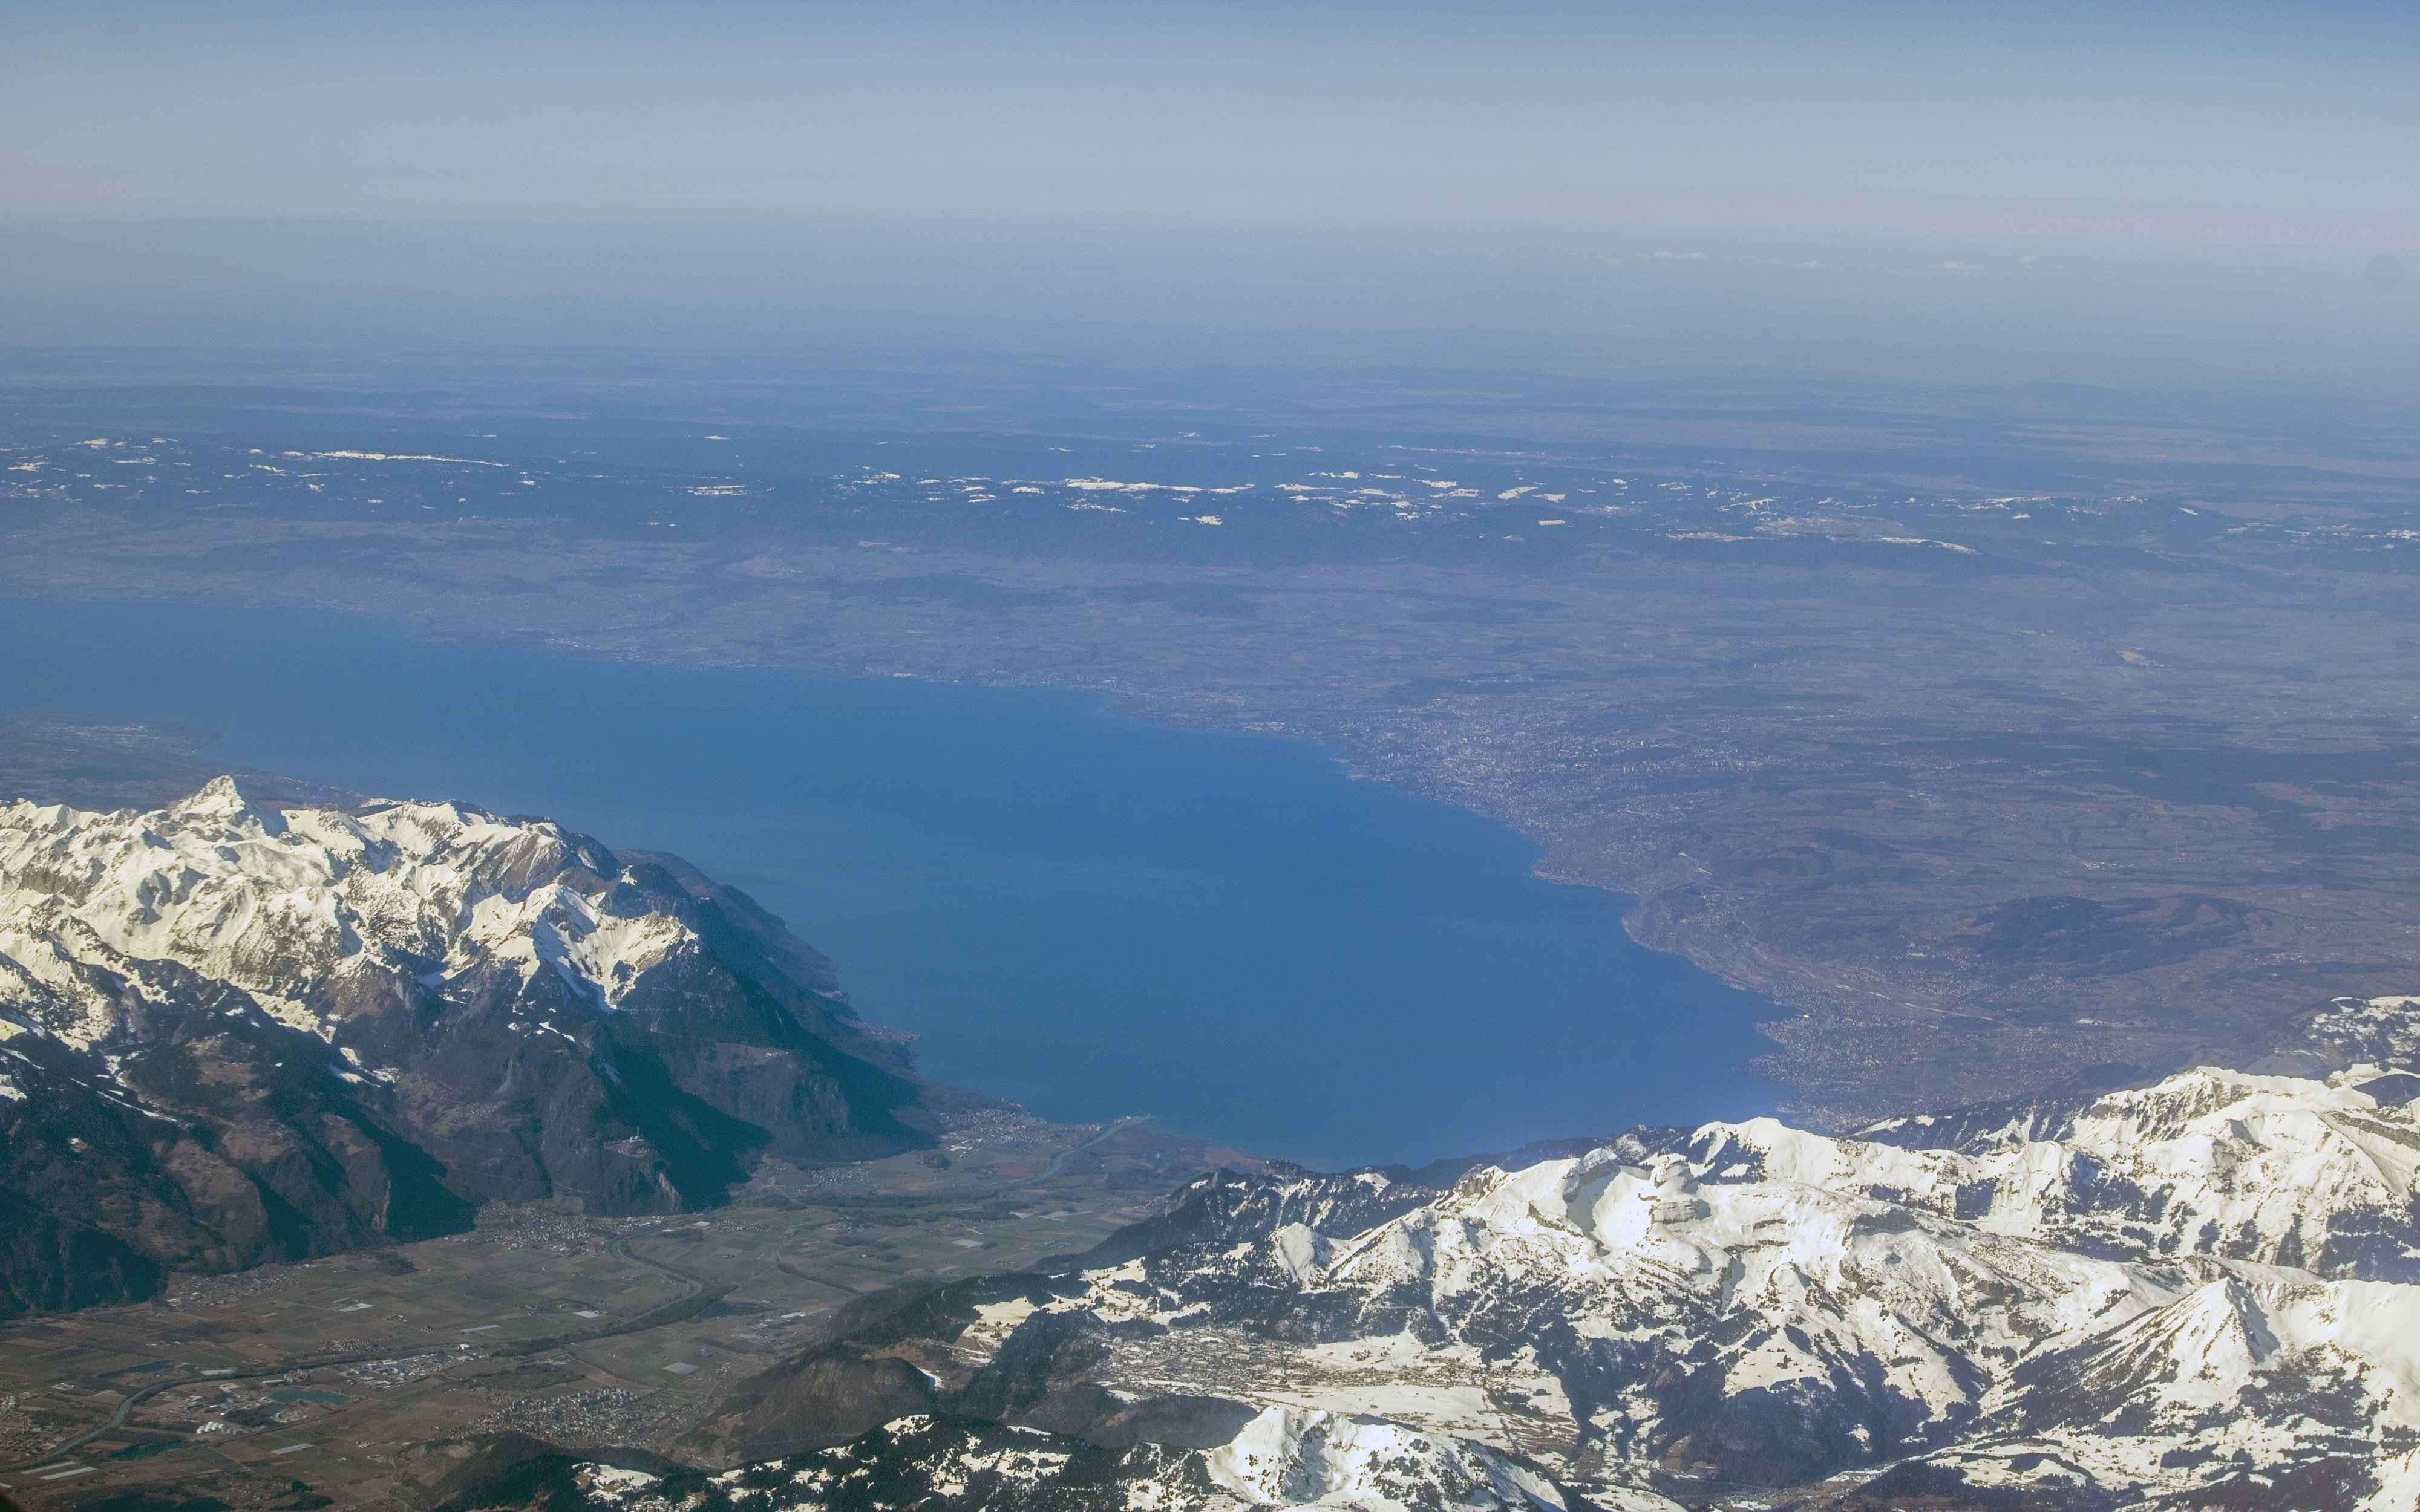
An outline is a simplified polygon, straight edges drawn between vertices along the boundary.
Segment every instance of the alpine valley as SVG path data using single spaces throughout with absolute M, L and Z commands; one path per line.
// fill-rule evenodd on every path
M 423 1505 L 664 1512 L 1016 1509 L 1762 1508 L 2412 1512 L 2420 1486 L 2420 998 L 2344 999 L 2309 1019 L 2305 1041 L 2339 1069 L 2300 1077 L 2202 1066 L 2127 1087 L 1890 1119 L 1828 1135 L 1765 1119 L 1582 1138 L 1485 1158 L 1329 1174 L 1188 1148 L 1209 1166 L 1080 1251 L 857 1286 L 792 1343 L 729 1373 L 693 1412 L 582 1430 L 570 1416 L 461 1425 L 439 1444 Z M 631 1242 L 690 1242 L 774 1166 L 830 1177 L 911 1157 L 942 1173 L 975 1146 L 962 1131 L 1012 1111 L 919 1079 L 900 1038 L 859 1020 L 825 961 L 749 900 L 675 859 L 451 803 L 257 801 L 226 777 L 157 810 L 0 807 L 0 1131 L 9 1157 L 0 1200 L 0 1287 L 10 1313 L 55 1315 L 161 1297 L 178 1277 L 411 1252 L 514 1209 L 613 1221 L 612 1255 L 682 1278 Z M 526 1396 L 577 1377 L 568 1334 L 481 1345 L 482 1323 L 436 1344 L 318 1358 L 312 1367 L 427 1359 Z M 231 1391 L 228 1367 L 108 1385 L 118 1423 L 148 1397 Z M 1110 1124 L 1013 1179 L 1032 1195 L 1124 1129 Z M 87 1474 L 81 1461 L 31 1457 L 39 1478 Z M 127 1454 L 182 1452 L 164 1430 Z M 292 1363 L 245 1373 L 303 1381 Z

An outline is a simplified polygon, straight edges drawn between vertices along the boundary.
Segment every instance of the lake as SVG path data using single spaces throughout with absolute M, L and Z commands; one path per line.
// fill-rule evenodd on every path
M 1745 1069 L 1774 1006 L 1622 933 L 1623 897 L 1536 879 L 1530 841 L 1481 817 L 1348 777 L 1318 748 L 1272 737 L 1176 731 L 1116 717 L 1078 694 L 633 665 L 507 646 L 431 642 L 346 615 L 126 604 L 0 602 L 0 711 L 174 721 L 209 729 L 225 762 L 388 795 L 458 798 L 504 812 L 543 813 L 613 843 L 670 850 L 752 893 L 830 956 L 866 1017 L 917 1032 L 922 1070 L 1072 1122 L 1144 1113 L 1174 1130 L 1326 1167 L 1507 1149 L 1533 1139 L 1771 1112 L 1779 1088 Z

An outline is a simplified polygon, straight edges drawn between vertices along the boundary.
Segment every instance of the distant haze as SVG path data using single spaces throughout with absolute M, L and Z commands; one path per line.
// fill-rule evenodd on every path
M 1522 6 L 302 7 L 60 7 L 11 18 L 12 80 L 0 107 L 0 342 L 334 344 L 464 338 L 703 346 L 821 341 L 948 347 L 956 340 L 1153 359 L 1197 334 L 1317 358 L 1773 363 L 1858 367 L 1939 364 L 2023 379 L 2296 374 L 2394 390 L 2410 381 L 2415 299 L 2368 271 L 2420 246 L 2418 28 L 2399 7 L 2307 16 L 2248 8 Z

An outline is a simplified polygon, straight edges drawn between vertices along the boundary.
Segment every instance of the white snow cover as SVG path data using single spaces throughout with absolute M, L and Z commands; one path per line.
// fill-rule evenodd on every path
M 1373 1418 L 1271 1407 L 1249 1421 L 1230 1443 L 1205 1451 L 1140 1452 L 1125 1470 L 1117 1488 L 1129 1512 L 1242 1512 L 1246 1509 L 1335 1509 L 1340 1512 L 1422 1512 L 1450 1507 L 1480 1512 L 1552 1512 L 1568 1504 L 1562 1490 L 1547 1476 L 1483 1446 Z M 1061 1442 L 1031 1429 L 1011 1429 L 1004 1439 L 962 1440 L 917 1460 L 935 1496 L 966 1496 L 985 1473 L 1018 1480 L 1054 1476 L 1071 1458 Z M 805 1512 L 830 1505 L 845 1484 L 862 1497 L 861 1469 L 843 1458 L 791 1471 L 775 1484 L 754 1466 L 712 1477 L 715 1489 L 753 1512 Z M 591 1463 L 576 1468 L 572 1480 L 591 1506 L 643 1512 L 671 1512 L 703 1498 L 671 1501 L 659 1494 L 660 1477 Z M 1677 1504 L 1651 1493 L 1632 1493 L 1599 1503 L 1608 1512 L 1680 1512 Z M 912 1415 L 887 1426 L 893 1435 L 915 1436 L 931 1426 L 932 1419 Z
M 2353 1281 L 2324 1282 L 2292 1273 L 2243 1266 L 2197 1287 L 2168 1304 L 2046 1359 L 2043 1383 L 2009 1383 L 1995 1392 L 1987 1415 L 2006 1429 L 1930 1458 L 1985 1486 L 2045 1480 L 2174 1492 L 2231 1481 L 2246 1473 L 2270 1478 L 2288 1467 L 2332 1459 L 2371 1471 L 2378 1482 L 2353 1504 L 2366 1512 L 2409 1512 L 2420 1484 L 2420 1287 Z M 2280 1491 L 2276 1505 L 2300 1504 Z
M 338 986 L 356 972 L 406 972 L 435 987 L 474 968 L 495 968 L 528 981 L 548 971 L 599 1008 L 617 1007 L 646 971 L 695 947 L 689 925 L 618 886 L 625 874 L 603 848 L 545 821 L 505 820 L 460 804 L 380 801 L 357 810 L 256 806 L 225 776 L 163 810 L 98 812 L 20 802 L 0 807 L 0 1011 L 11 1031 L 32 1029 L 87 1051 L 106 1046 L 124 1020 L 112 977 L 142 995 L 157 964 L 166 963 L 242 992 L 287 1025 L 334 1038 Z
M 2214 1254 L 2297 1266 L 2327 1265 L 2331 1234 L 2349 1214 L 2410 1211 L 2420 1177 L 2420 1107 L 2397 1094 L 2394 1077 L 2378 1093 L 2360 1089 L 2382 1081 L 2374 1068 L 2359 1068 L 2328 1081 L 2264 1076 L 2204 1068 L 2180 1073 L 2150 1087 L 2106 1093 L 2045 1129 L 2024 1117 L 1960 1136 L 1954 1149 L 1905 1151 L 1914 1160 L 1885 1161 L 1861 1145 L 1866 1186 L 1903 1189 L 1907 1201 L 1945 1213 L 1955 1211 L 1959 1193 L 1989 1190 L 1989 1209 L 1975 1216 L 1977 1227 L 2001 1233 L 2171 1255 Z M 2420 1264 L 2420 1233 L 2405 1223 L 2391 1242 L 2397 1257 Z M 1901 1138 L 1921 1134 L 1920 1120 L 1898 1119 L 1868 1131 Z M 2088 1201 L 2092 1190 L 2141 1192 L 2142 1201 Z M 1782 1160 L 1823 1159 L 1794 1151 Z M 1843 1165 L 1835 1179 L 1858 1180 Z
M 1726 1392 L 1789 1386 L 1822 1393 L 1841 1363 L 1872 1359 L 1898 1392 L 1945 1421 L 1974 1406 L 1974 1363 L 2007 1367 L 2045 1339 L 2083 1332 L 2167 1303 L 2178 1283 L 2122 1264 L 1925 1217 L 1858 1192 L 1876 1173 L 1859 1169 L 1857 1182 L 1822 1182 L 1825 1165 L 1854 1163 L 1850 1150 L 1817 1158 L 1828 1141 L 1764 1121 L 1724 1129 L 1711 1163 L 1669 1153 L 1636 1163 L 1610 1149 L 1506 1173 L 1485 1168 L 1447 1196 L 1347 1243 L 1305 1287 L 1416 1294 L 1442 1319 L 1482 1333 L 1497 1304 L 1511 1296 L 1547 1296 L 1581 1335 L 1666 1342 L 1681 1357 L 1719 1320 L 1749 1314 L 1757 1323 L 1722 1360 Z M 1751 1140 L 1771 1145 L 1785 1167 L 1766 1180 L 1730 1181 L 1718 1177 Z M 1907 1160 L 1905 1151 L 1871 1150 L 1885 1170 Z
M 1547 1478 L 1479 1445 L 1421 1432 L 1392 1422 L 1273 1406 L 1248 1423 L 1232 1442 L 1202 1456 L 1210 1482 L 1246 1506 L 1345 1508 L 1388 1512 L 1427 1505 L 1562 1505 L 1561 1492 Z
M 1700 1378 L 1725 1401 L 1753 1393 L 1837 1426 L 1872 1467 L 1925 1454 L 1986 1484 L 2066 1479 L 2149 1498 L 2218 1484 L 2240 1451 L 2267 1473 L 2319 1458 L 2383 1468 L 2362 1507 L 2408 1512 L 2420 1478 L 2420 1255 L 2413 1248 L 2420 1104 L 2401 1100 L 2411 1081 L 2360 1066 L 2323 1081 L 2198 1069 L 2048 1112 L 1877 1125 L 1869 1137 L 1831 1138 L 1764 1119 L 1713 1124 L 1654 1148 L 1633 1140 L 1512 1171 L 1481 1166 L 1440 1198 L 1342 1240 L 1290 1224 L 1264 1239 L 1156 1270 L 1140 1263 L 1088 1274 L 1086 1294 L 1062 1303 L 1112 1322 L 1174 1324 L 1164 1347 L 1126 1327 L 1109 1378 L 1125 1388 L 1271 1396 L 1307 1409 L 1379 1412 L 1412 1427 L 1510 1443 L 1595 1495 L 1668 1472 L 1708 1398 L 1655 1385 Z M 1321 1319 L 1326 1343 L 1296 1343 L 1264 1327 L 1272 1287 L 1298 1297 L 1293 1316 Z M 1943 1127 L 1942 1148 L 1907 1148 L 1923 1135 L 1928 1121 Z M 1219 1308 L 1235 1297 L 1248 1304 L 1230 1326 Z M 1573 1452 L 1583 1426 L 1604 1447 Z

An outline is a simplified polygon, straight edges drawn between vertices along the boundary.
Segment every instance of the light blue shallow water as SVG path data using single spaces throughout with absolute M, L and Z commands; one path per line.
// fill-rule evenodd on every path
M 1149 1113 L 1174 1129 L 1319 1165 L 1419 1160 L 1652 1121 L 1682 1122 L 1770 1111 L 1777 1090 L 1743 1068 L 1773 1007 L 1621 933 L 1622 898 L 1532 878 L 1529 842 L 1487 820 L 1345 777 L 1318 748 L 1271 738 L 1171 731 L 1109 716 L 1073 694 L 642 667 L 496 646 L 429 643 L 343 616 L 151 606 L 0 603 L 0 710 L 193 722 L 215 732 L 225 761 L 390 795 L 457 797 L 504 811 L 549 814 L 615 843 L 672 850 L 754 895 L 832 957 L 866 1015 L 919 1032 L 923 1071 L 1071 1120 Z

